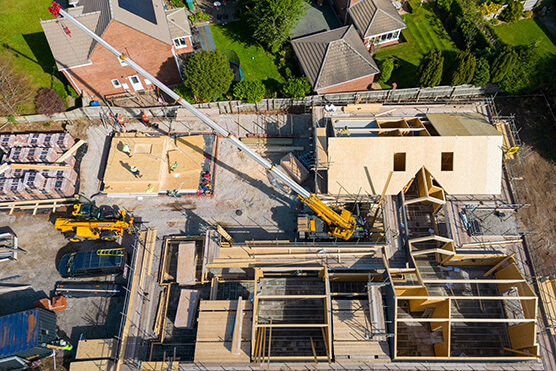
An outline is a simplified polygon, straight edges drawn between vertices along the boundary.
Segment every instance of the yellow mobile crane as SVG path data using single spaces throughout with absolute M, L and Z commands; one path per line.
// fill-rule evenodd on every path
M 126 56 L 63 10 L 54 0 L 48 10 L 56 17 L 60 16 L 73 24 L 111 52 L 118 57 L 121 62 L 132 68 L 201 120 L 216 132 L 234 145 L 263 167 L 269 173 L 296 192 L 301 201 L 310 207 L 328 226 L 328 234 L 346 240 L 350 239 L 358 226 L 358 222 L 351 212 L 344 209 L 334 208 L 327 205 L 314 194 L 311 193 L 299 185 L 282 171 L 266 160 L 226 130 L 217 124 L 207 116 L 190 104 L 168 87 Z M 314 227 L 314 222 L 310 224 Z

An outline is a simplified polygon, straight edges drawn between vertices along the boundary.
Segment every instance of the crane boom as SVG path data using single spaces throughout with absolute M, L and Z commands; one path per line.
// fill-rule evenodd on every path
M 306 190 L 282 171 L 250 148 L 233 135 L 185 100 L 180 96 L 133 61 L 123 53 L 119 51 L 95 33 L 89 29 L 61 8 L 55 1 L 49 9 L 55 17 L 59 15 L 73 24 L 115 55 L 122 61 L 151 82 L 182 106 L 188 110 L 216 132 L 241 150 L 270 173 L 297 193 L 298 197 L 314 211 L 316 212 L 319 217 L 329 225 L 331 235 L 348 240 L 351 237 L 356 227 L 356 223 L 355 219 L 349 211 L 341 209 L 334 210 L 323 202 L 315 195 Z

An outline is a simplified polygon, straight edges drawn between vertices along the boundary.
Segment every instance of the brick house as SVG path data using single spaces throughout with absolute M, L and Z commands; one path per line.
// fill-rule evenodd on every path
M 346 25 L 353 24 L 359 33 L 368 50 L 373 44 L 383 46 L 395 44 L 399 42 L 401 31 L 407 27 L 390 0 L 333 0 L 336 9 L 340 17 Z
M 180 55 L 192 52 L 191 32 L 185 8 L 165 10 L 162 0 L 78 0 L 66 11 L 121 52 L 124 53 L 158 79 L 168 85 L 174 85 L 181 82 L 180 71 Z M 93 99 L 126 92 L 132 93 L 152 88 L 153 84 L 138 74 L 130 67 L 120 62 L 118 58 L 68 21 L 61 19 L 40 21 L 58 69 L 62 72 L 78 93 L 82 92 Z
M 298 38 L 292 40 L 292 47 L 299 61 L 302 70 L 308 78 L 313 90 L 319 94 L 338 92 L 359 91 L 368 89 L 374 80 L 374 76 L 380 72 L 378 67 L 363 43 L 354 26 L 353 25 Z

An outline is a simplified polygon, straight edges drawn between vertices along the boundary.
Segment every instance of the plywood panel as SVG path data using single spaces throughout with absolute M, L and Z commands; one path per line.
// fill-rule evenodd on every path
M 231 341 L 232 339 L 236 313 L 234 310 L 229 312 L 200 312 L 198 320 L 197 342 L 202 341 Z M 252 312 L 248 311 L 243 313 L 242 339 L 245 340 L 251 337 L 252 317 Z
M 369 361 L 379 360 L 383 362 L 385 359 L 389 359 L 389 352 L 387 342 L 369 341 L 334 341 L 334 355 L 337 360 L 350 358 L 349 359 L 360 361 Z M 375 358 L 376 355 L 379 359 Z
M 369 339 L 371 334 L 371 327 L 368 308 L 351 311 L 332 311 L 333 336 L 334 342 L 339 341 L 354 341 L 359 340 L 363 341 Z
M 204 158 L 204 137 L 201 135 L 194 135 L 190 136 L 183 136 L 177 137 L 174 141 L 169 144 L 167 155 L 168 159 L 165 177 L 162 185 L 162 189 L 195 190 L 199 188 L 200 175 Z
M 226 311 L 235 310 L 237 307 L 237 300 L 201 300 L 200 305 L 200 311 Z M 251 311 L 253 307 L 252 301 L 243 301 L 243 308 L 244 312 L 247 311 Z
M 180 294 L 174 326 L 178 328 L 191 328 L 196 313 L 199 296 L 199 292 L 196 290 L 182 289 Z
M 250 363 L 250 358 L 249 354 L 251 344 L 248 340 L 247 342 L 242 342 L 240 355 L 232 355 L 231 350 L 232 342 L 197 342 L 195 348 L 194 362 L 207 363 L 221 363 L 224 361 L 227 363 Z
M 78 361 L 70 363 L 70 371 L 110 371 L 114 370 L 114 362 L 110 360 L 91 360 L 87 361 Z
M 108 339 L 103 339 L 81 340 L 79 341 L 76 354 L 76 360 L 82 360 L 96 358 L 115 358 L 117 349 L 117 339 L 113 338 Z
M 196 250 L 195 241 L 190 241 L 186 242 L 183 242 L 178 245 L 178 253 L 177 276 L 176 280 L 180 284 L 195 284 L 196 280 L 195 279 L 196 265 L 195 254 Z

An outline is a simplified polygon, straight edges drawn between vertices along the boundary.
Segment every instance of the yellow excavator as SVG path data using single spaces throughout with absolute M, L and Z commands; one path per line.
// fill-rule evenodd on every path
M 327 226 L 324 234 L 346 240 L 351 239 L 355 232 L 360 233 L 363 228 L 358 219 L 350 212 L 344 209 L 334 208 L 327 205 L 315 195 L 306 190 L 283 172 L 250 148 L 229 132 L 182 98 L 172 90 L 132 60 L 125 54 L 119 51 L 61 8 L 54 1 L 49 10 L 55 17 L 61 17 L 70 22 L 118 57 L 121 64 L 126 65 L 132 68 L 182 106 L 188 110 L 228 141 L 246 154 L 265 169 L 267 173 L 272 175 L 291 189 L 297 193 L 302 202 L 309 206 Z
M 111 219 L 79 218 L 60 218 L 56 219 L 54 226 L 59 231 L 63 233 L 66 238 L 72 242 L 80 242 L 84 240 L 90 240 L 99 239 L 107 241 L 113 241 L 122 235 L 125 231 L 129 232 L 133 225 L 133 218 L 131 217 L 126 220 L 126 211 L 120 210 L 117 218 Z

